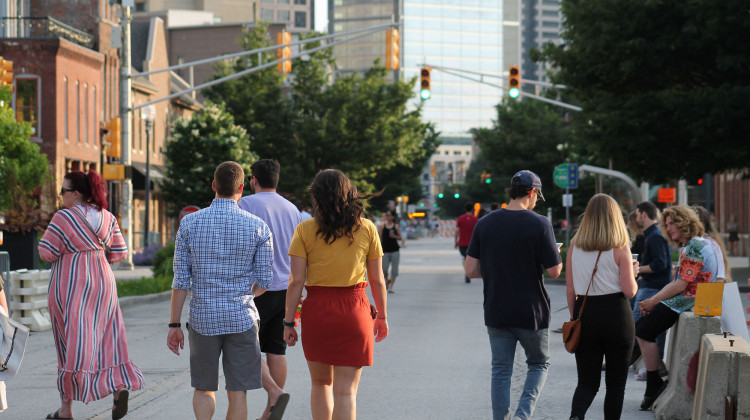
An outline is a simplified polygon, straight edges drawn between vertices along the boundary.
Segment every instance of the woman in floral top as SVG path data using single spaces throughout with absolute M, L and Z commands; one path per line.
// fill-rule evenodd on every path
M 697 284 L 716 281 L 717 259 L 709 242 L 703 238 L 704 229 L 696 213 L 688 206 L 679 205 L 666 208 L 662 214 L 661 223 L 664 236 L 674 245 L 683 247 L 680 256 L 678 268 L 673 281 L 651 298 L 640 302 L 640 308 L 643 315 L 636 328 L 636 335 L 647 371 L 647 386 L 640 410 L 649 410 L 656 399 L 664 389 L 665 384 L 659 375 L 658 368 L 660 361 L 658 346 L 655 341 L 657 336 L 671 327 L 678 320 L 680 312 L 692 310 L 694 303 Z

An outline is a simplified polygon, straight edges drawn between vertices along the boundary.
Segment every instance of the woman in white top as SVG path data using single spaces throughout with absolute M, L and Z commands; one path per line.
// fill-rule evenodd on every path
M 716 275 L 717 281 L 724 282 L 731 282 L 732 280 L 728 262 L 726 248 L 723 240 L 713 226 L 710 215 L 707 209 L 702 206 L 694 206 L 691 208 L 695 211 L 704 227 L 705 233 L 704 237 L 710 244 L 716 256 L 718 265 Z
M 583 298 L 589 292 L 581 318 L 581 336 L 578 349 L 575 354 L 578 376 L 578 382 L 573 398 L 570 419 L 583 419 L 600 386 L 602 361 L 606 360 L 604 415 L 605 420 L 620 419 L 629 364 L 634 342 L 634 323 L 628 299 L 635 296 L 637 289 L 628 233 L 621 211 L 614 199 L 605 194 L 596 194 L 589 202 L 567 254 L 566 269 L 567 298 L 571 319 L 578 318 Z M 596 271 L 592 282 L 592 275 L 596 266 Z

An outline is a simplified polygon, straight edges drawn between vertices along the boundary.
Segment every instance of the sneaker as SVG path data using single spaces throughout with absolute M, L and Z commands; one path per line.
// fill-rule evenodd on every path
M 645 367 L 638 370 L 638 371 L 635 375 L 635 380 L 638 381 L 646 381 L 647 379 L 647 375 Z

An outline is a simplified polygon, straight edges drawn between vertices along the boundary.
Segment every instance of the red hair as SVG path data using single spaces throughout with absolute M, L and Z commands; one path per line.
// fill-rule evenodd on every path
M 84 201 L 94 206 L 100 211 L 107 208 L 107 203 L 105 191 L 105 184 L 100 175 L 92 169 L 87 173 L 77 171 L 66 174 L 63 179 L 70 180 L 71 188 L 79 192 L 82 196 Z

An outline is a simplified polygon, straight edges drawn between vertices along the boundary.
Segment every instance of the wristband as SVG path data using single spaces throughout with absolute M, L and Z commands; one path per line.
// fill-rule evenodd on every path
M 383 320 L 387 319 L 387 315 L 386 317 L 377 317 L 377 319 L 382 319 Z
M 282 319 L 282 323 L 284 327 L 292 327 L 292 329 L 295 325 L 295 323 L 293 322 L 286 322 L 286 321 Z
M 178 323 L 169 323 L 168 326 L 170 328 L 181 328 L 181 323 L 177 322 Z

